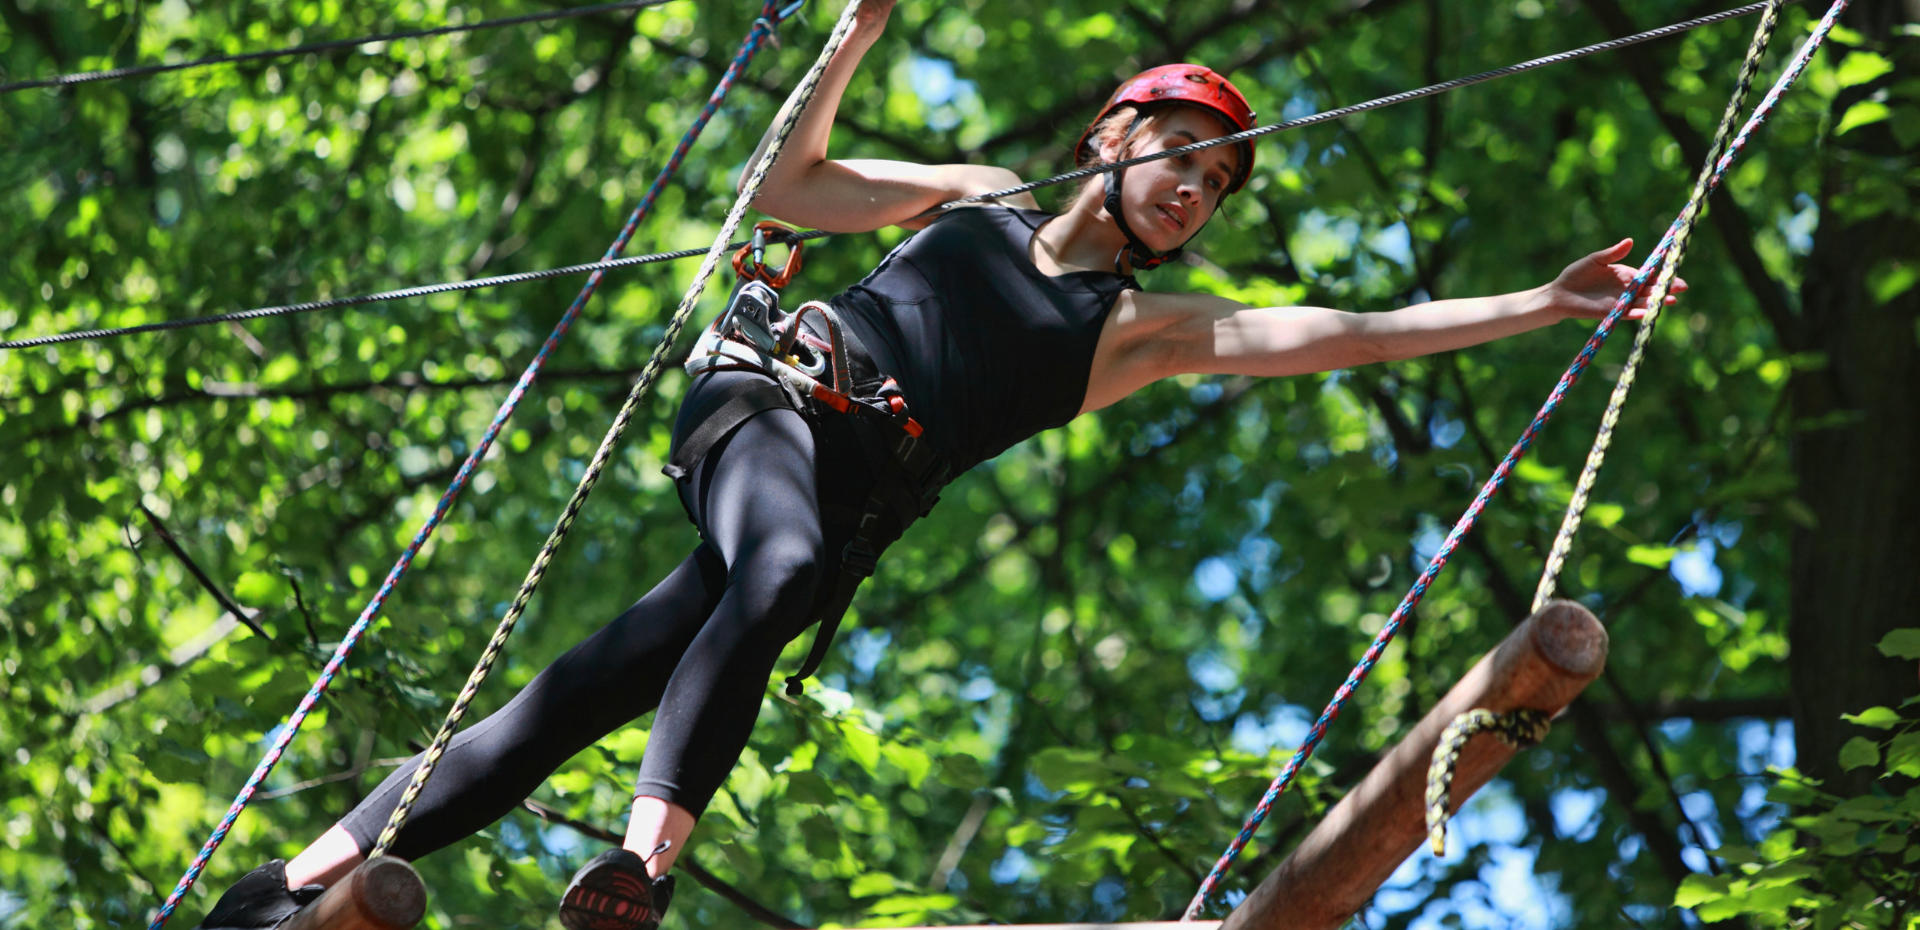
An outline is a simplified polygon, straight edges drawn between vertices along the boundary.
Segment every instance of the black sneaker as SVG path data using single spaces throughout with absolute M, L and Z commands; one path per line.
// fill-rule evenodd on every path
M 656 930 L 672 896 L 673 880 L 669 875 L 656 880 L 649 878 L 642 858 L 629 850 L 616 848 L 603 853 L 591 860 L 576 873 L 562 897 L 559 910 L 560 922 L 569 930 Z
M 286 885 L 285 861 L 276 859 L 246 874 L 221 896 L 199 926 L 199 930 L 270 930 L 279 926 L 324 892 L 324 886 L 310 885 L 290 891 Z

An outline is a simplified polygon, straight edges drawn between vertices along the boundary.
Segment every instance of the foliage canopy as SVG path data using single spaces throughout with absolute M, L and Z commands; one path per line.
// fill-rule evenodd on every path
M 1586 333 L 1566 325 L 1474 350 L 1304 379 L 1179 379 L 1018 447 L 957 482 L 868 585 L 821 681 L 795 702 L 770 689 L 753 744 L 697 833 L 691 860 L 762 905 L 807 926 L 1150 919 L 1171 917 Z M 0 355 L 0 926 L 134 926 L 166 892 L 574 292 L 557 282 Z M 1734 174 L 1685 270 L 1693 291 L 1663 322 L 1562 588 L 1598 609 L 1613 632 L 1612 668 L 1573 717 L 1466 811 L 1446 860 L 1412 859 L 1362 919 L 1369 926 L 1682 926 L 1765 909 L 1783 926 L 1831 903 L 1875 927 L 1912 895 L 1914 794 L 1825 795 L 1795 774 L 1788 704 L 1794 532 L 1823 533 L 1794 472 L 1792 383 L 1843 361 L 1787 336 L 1820 236 L 1909 212 L 1920 117 L 1909 32 L 1839 35 Z M 14 338 L 564 264 L 598 257 L 721 71 L 758 4 L 710 2 L 1 98 L 0 329 Z M 1153 272 L 1149 287 L 1206 291 L 1253 303 L 1386 309 L 1422 299 L 1528 288 L 1623 234 L 1651 244 L 1676 210 L 1748 38 L 1732 23 L 1610 59 L 1590 60 L 1263 142 L 1260 168 L 1183 264 Z M 1442 3 L 1204 0 L 1165 6 L 970 0 L 903 6 L 846 96 L 836 152 L 1001 165 L 1047 175 L 1116 78 L 1163 60 L 1205 60 L 1247 89 L 1266 119 L 1291 117 L 1667 22 L 1669 5 L 1634 0 L 1524 1 L 1495 12 Z M 687 265 L 652 265 L 611 278 L 201 884 L 211 888 L 314 837 L 435 727 L 693 271 Z M 1563 409 L 1256 841 L 1237 877 L 1243 890 L 1517 618 L 1624 348 L 1614 347 Z M 0 53 L 12 78 L 519 13 L 440 0 L 395 4 L 0 0 Z M 566 546 L 481 703 L 493 707 L 694 545 L 661 465 L 680 376 L 667 377 Z M 710 242 L 743 162 L 837 11 L 813 6 L 760 58 L 634 240 L 645 251 Z M 423 861 L 436 924 L 548 925 L 558 883 L 596 849 L 578 833 L 515 813 L 480 838 Z M 617 829 L 647 732 L 644 720 L 571 760 L 538 797 L 569 818 Z M 1861 737 L 1839 761 L 1911 785 L 1917 714 L 1910 702 L 1811 725 Z M 798 288 L 824 294 L 855 280 L 902 235 L 886 231 L 817 245 Z M 1907 301 L 1920 274 L 1910 255 L 1859 271 L 1867 305 Z M 740 925 L 737 903 L 695 890 L 675 902 L 683 926 Z M 1897 138 L 1905 158 L 1850 155 L 1846 140 Z M 1773 67 L 1818 10 L 1788 9 Z M 237 624 L 164 536 L 257 626 Z

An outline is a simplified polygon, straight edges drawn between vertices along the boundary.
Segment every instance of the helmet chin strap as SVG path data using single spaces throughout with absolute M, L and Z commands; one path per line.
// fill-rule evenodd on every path
M 1157 254 L 1143 242 L 1131 228 L 1122 208 L 1121 191 L 1121 171 L 1111 171 L 1104 174 L 1105 194 L 1104 207 L 1128 242 L 1115 256 L 1114 262 L 1116 273 L 1126 274 L 1128 265 L 1135 270 L 1148 270 L 1175 258 L 1182 254 L 1182 248 L 1177 248 Z

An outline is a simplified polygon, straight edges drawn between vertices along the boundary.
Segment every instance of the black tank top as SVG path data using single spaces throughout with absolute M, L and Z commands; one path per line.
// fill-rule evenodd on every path
M 872 358 L 875 368 L 898 381 L 928 441 L 946 457 L 956 474 L 1043 430 L 1068 423 L 1084 404 L 1096 344 L 1106 317 L 1120 292 L 1139 285 L 1131 276 L 1093 271 L 1046 276 L 1028 259 L 1032 234 L 1053 215 L 1033 210 L 990 206 L 955 209 L 900 244 L 863 281 L 829 301 Z

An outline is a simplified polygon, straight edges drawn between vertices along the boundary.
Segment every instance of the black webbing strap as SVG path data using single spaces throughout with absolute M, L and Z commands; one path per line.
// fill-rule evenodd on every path
M 929 513 L 950 473 L 945 461 L 924 441 L 874 417 L 854 429 L 875 469 L 874 485 L 864 505 L 855 533 L 842 552 L 841 571 L 837 574 L 832 593 L 821 605 L 818 628 L 808 653 L 798 671 L 786 680 L 785 693 L 796 698 L 802 693 L 802 682 L 817 671 L 860 584 L 875 572 L 879 551 L 898 537 L 912 520 Z
M 794 405 L 785 391 L 773 380 L 750 379 L 741 381 L 730 387 L 713 405 L 711 410 L 701 412 L 698 425 L 672 453 L 662 472 L 676 480 L 684 478 L 713 447 L 747 419 L 766 410 L 780 408 L 792 409 Z

